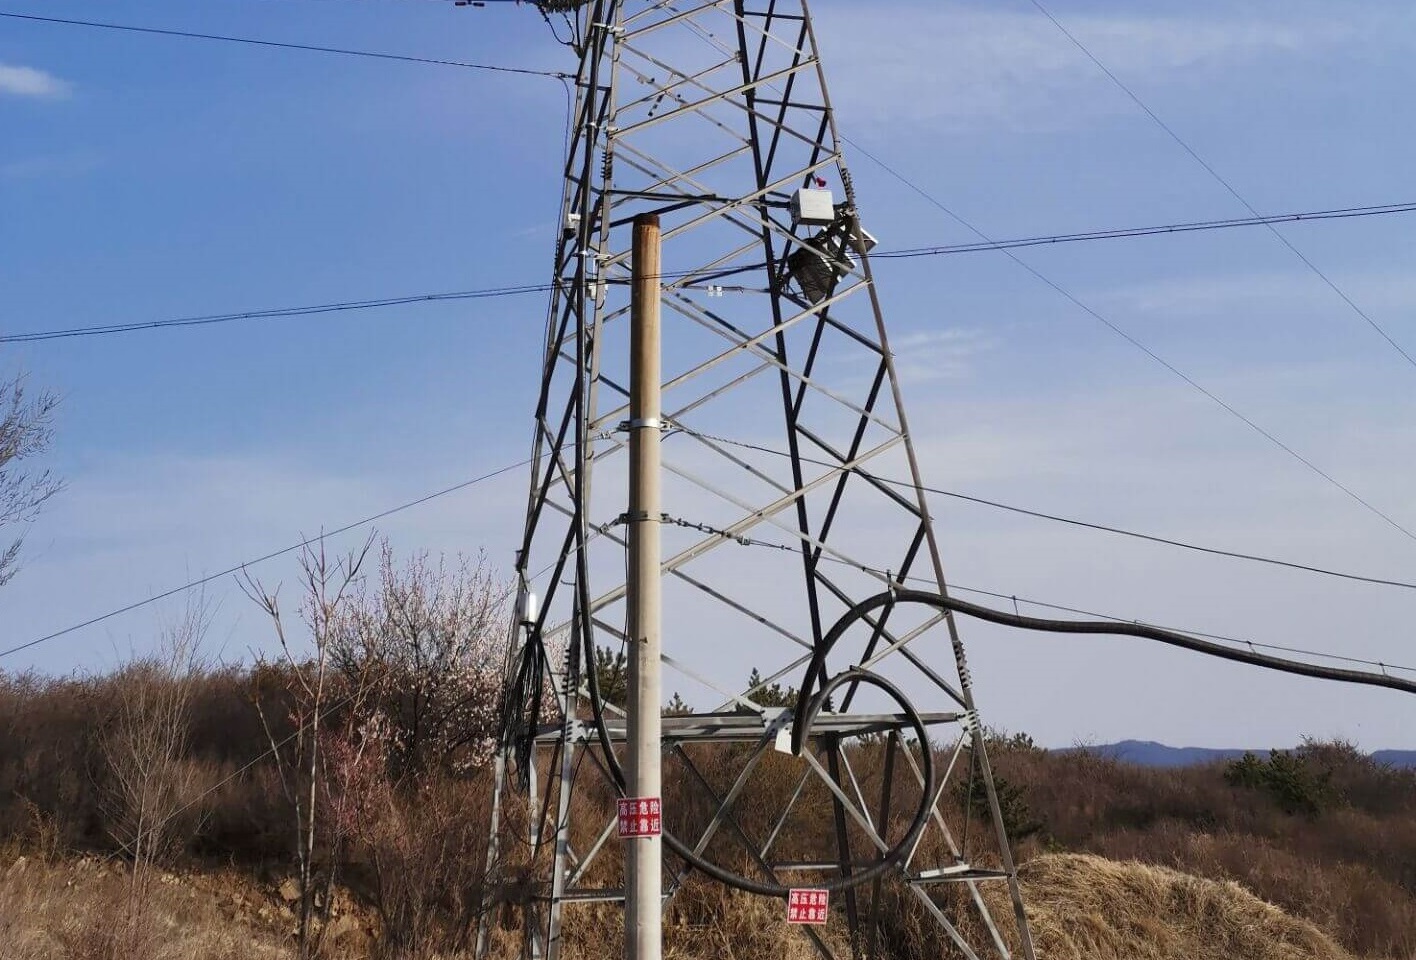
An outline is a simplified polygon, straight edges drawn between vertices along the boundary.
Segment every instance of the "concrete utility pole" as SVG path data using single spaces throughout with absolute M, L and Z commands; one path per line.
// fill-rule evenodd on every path
M 632 257 L 628 538 L 629 564 L 627 585 L 628 631 L 630 637 L 628 727 L 629 756 L 628 789 L 630 796 L 653 801 L 656 813 L 661 813 L 661 557 L 660 534 L 661 344 L 660 327 L 661 267 L 659 218 L 654 214 L 642 214 L 634 220 Z M 658 834 L 627 839 L 625 941 L 625 960 L 659 960 L 662 950 L 662 840 Z

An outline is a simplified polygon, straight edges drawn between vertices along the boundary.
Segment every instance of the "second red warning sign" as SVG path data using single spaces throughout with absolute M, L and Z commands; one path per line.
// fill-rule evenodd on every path
M 630 838 L 640 838 L 660 836 L 662 832 L 662 811 L 660 797 L 646 797 L 644 798 L 622 798 L 618 800 L 618 835 L 621 839 Z
M 791 889 L 788 896 L 787 917 L 789 923 L 800 924 L 823 924 L 827 922 L 829 902 L 829 891 L 818 889 Z

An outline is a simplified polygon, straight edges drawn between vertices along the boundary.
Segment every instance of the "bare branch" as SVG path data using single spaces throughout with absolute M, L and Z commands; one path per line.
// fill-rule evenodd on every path
M 53 415 L 58 403 L 57 395 L 46 392 L 33 399 L 26 398 L 26 378 L 21 375 L 0 383 L 0 528 L 31 521 L 48 501 L 62 490 L 63 483 L 47 471 L 31 472 L 19 469 L 18 463 L 43 452 L 51 444 Z M 0 551 L 0 587 L 16 574 L 23 537 L 17 537 Z

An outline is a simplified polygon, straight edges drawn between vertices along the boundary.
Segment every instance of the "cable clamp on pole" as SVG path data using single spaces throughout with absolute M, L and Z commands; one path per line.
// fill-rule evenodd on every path
M 616 432 L 625 432 L 638 429 L 656 429 L 662 432 L 672 429 L 672 424 L 667 418 L 657 417 L 648 417 L 622 421 L 617 425 Z

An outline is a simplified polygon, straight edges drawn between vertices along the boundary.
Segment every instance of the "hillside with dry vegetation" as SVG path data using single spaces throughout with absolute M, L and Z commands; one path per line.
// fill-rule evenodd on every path
M 387 549 L 379 556 L 306 557 L 305 604 L 284 612 L 273 591 L 247 583 L 284 653 L 252 666 L 212 667 L 196 655 L 208 618 L 199 603 L 163 631 L 155 654 L 108 675 L 57 678 L 0 673 L 0 960 L 148 960 L 255 957 L 425 958 L 470 956 L 480 911 L 493 910 L 493 956 L 513 956 L 518 933 L 504 904 L 524 892 L 485 883 L 490 754 L 504 647 L 499 588 L 480 566 L 396 560 Z M 1028 909 L 1042 955 L 1055 960 L 1251 958 L 1255 960 L 1416 959 L 1416 772 L 1389 769 L 1342 743 L 1309 743 L 1293 751 L 1187 768 L 1148 769 L 1081 751 L 1045 752 L 1024 736 L 993 736 L 991 746 L 1005 818 L 1017 844 Z M 690 878 L 665 917 L 668 954 L 678 958 L 814 957 L 809 941 L 786 926 L 781 905 Z M 904 960 L 952 956 L 910 898 L 898 897 L 879 936 L 876 956 Z M 568 930 L 567 955 L 586 958 L 618 955 L 619 920 L 614 908 L 587 908 Z M 788 756 L 765 762 L 764 805 L 792 787 Z M 959 796 L 964 818 L 976 799 Z

